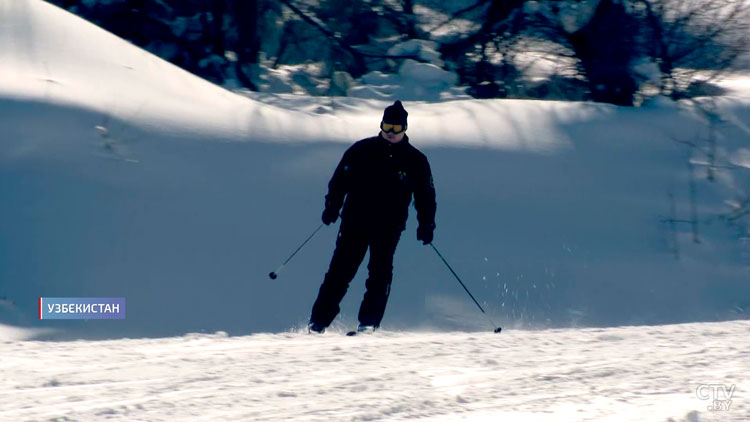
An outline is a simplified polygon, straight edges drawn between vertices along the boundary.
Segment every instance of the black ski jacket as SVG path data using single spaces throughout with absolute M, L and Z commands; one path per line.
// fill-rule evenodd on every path
M 434 228 L 436 208 L 435 191 L 429 163 L 425 155 L 410 144 L 407 135 L 400 142 L 393 144 L 379 135 L 358 141 L 345 152 L 329 183 L 329 190 L 326 196 L 326 208 L 338 211 L 343 203 L 342 226 L 370 229 L 379 229 L 403 231 L 408 217 L 408 208 L 413 195 L 419 226 Z

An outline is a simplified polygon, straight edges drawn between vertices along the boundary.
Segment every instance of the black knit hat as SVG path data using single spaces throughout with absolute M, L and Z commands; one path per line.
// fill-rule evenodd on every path
M 407 124 L 407 118 L 408 114 L 399 100 L 396 100 L 392 105 L 387 107 L 384 112 L 383 118 L 383 122 L 394 124 L 400 124 L 406 126 Z

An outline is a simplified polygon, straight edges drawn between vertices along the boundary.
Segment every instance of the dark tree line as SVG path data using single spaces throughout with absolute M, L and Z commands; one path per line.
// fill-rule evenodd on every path
M 632 106 L 644 95 L 664 94 L 676 99 L 706 93 L 705 84 L 731 68 L 738 57 L 749 52 L 750 6 L 741 0 L 503 0 L 467 0 L 462 6 L 451 10 L 436 0 L 114 0 L 103 2 L 75 0 L 49 0 L 156 54 L 185 69 L 217 83 L 259 90 L 260 75 L 269 69 L 303 63 L 322 63 L 314 77 L 331 83 L 336 73 L 357 78 L 371 71 L 396 72 L 404 59 L 424 60 L 416 54 L 388 54 L 390 47 L 409 39 L 436 40 L 444 69 L 455 72 L 470 94 L 479 98 L 543 98 L 582 99 Z M 542 80 L 530 80 L 525 74 L 529 59 L 560 63 Z

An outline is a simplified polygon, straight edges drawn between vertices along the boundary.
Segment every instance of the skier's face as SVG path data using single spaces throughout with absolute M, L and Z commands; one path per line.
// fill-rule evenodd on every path
M 402 132 L 398 134 L 395 134 L 391 132 L 387 132 L 381 131 L 382 137 L 392 143 L 397 143 L 401 141 L 403 139 L 405 132 Z

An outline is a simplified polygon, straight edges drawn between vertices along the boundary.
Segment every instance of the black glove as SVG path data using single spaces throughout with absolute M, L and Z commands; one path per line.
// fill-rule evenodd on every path
M 433 240 L 434 226 L 426 226 L 420 225 L 417 229 L 417 240 L 422 241 L 424 245 L 430 244 Z
M 337 210 L 330 208 L 325 208 L 322 214 L 322 221 L 325 225 L 329 225 L 337 220 L 339 214 Z

